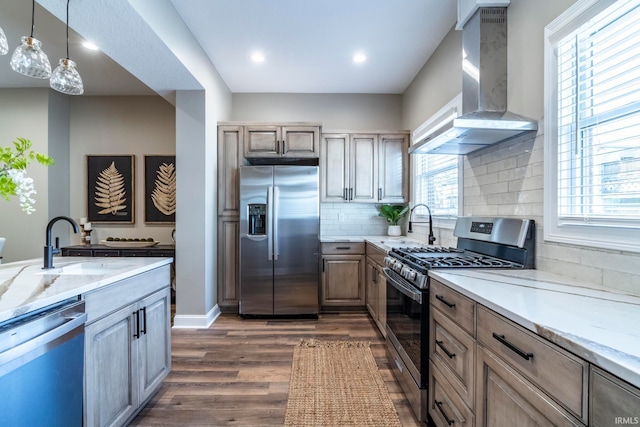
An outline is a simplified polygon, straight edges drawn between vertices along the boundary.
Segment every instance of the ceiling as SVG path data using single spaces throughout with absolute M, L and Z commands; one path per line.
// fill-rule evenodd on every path
M 169 0 L 232 92 L 281 93 L 373 93 L 400 94 L 404 91 L 453 25 L 456 18 L 456 1 L 451 0 L 201 0 Z M 70 26 L 85 35 L 103 34 L 103 41 L 96 40 L 110 55 L 85 49 L 79 45 L 83 39 L 74 30 L 70 31 L 70 54 L 83 78 L 86 95 L 146 95 L 156 93 L 132 75 L 137 75 L 133 66 L 126 70 L 116 63 L 123 45 L 116 46 L 104 35 L 115 29 L 118 22 L 136 26 L 136 34 L 150 39 L 147 49 L 153 49 L 158 40 L 151 40 L 149 26 L 136 15 L 135 6 L 145 0 L 112 0 L 78 5 L 78 25 L 74 25 L 74 2 L 70 8 Z M 64 0 L 37 0 L 46 7 L 36 4 L 34 37 L 40 39 L 54 68 L 58 59 L 65 57 L 65 24 L 46 10 L 53 10 L 57 16 L 64 16 Z M 29 34 L 31 21 L 31 1 L 0 0 L 0 25 L 6 33 L 12 52 L 21 37 Z M 9 68 L 10 54 L 0 57 L 0 87 L 48 87 L 48 82 L 21 76 Z M 171 90 L 171 77 L 184 72 L 174 58 L 166 58 L 167 70 L 176 70 L 166 75 L 156 72 L 165 90 Z M 262 63 L 251 62 L 250 55 L 255 51 L 262 51 L 267 59 Z M 351 58 L 358 51 L 368 56 L 365 63 L 354 63 Z M 95 9 L 85 13 L 88 4 Z M 177 81 L 173 89 L 182 89 Z M 134 40 L 143 46 L 144 40 Z M 167 48 L 157 50 L 166 54 Z

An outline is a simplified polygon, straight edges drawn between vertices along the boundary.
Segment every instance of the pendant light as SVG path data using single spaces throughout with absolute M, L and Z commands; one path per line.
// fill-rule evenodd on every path
M 26 76 L 43 79 L 48 79 L 51 75 L 51 67 L 47 56 L 41 49 L 41 42 L 33 37 L 35 6 L 35 0 L 32 0 L 32 20 L 31 33 L 29 37 L 25 36 L 21 37 L 21 44 L 15 49 L 10 62 L 11 68 L 15 71 Z
M 84 91 L 82 79 L 75 67 L 76 66 L 75 62 L 69 59 L 69 6 L 70 0 L 67 0 L 66 38 L 66 58 L 60 59 L 58 65 L 51 76 L 50 83 L 51 88 L 62 93 L 73 95 L 81 95 Z
M 8 42 L 5 34 L 1 27 L 0 28 L 0 56 L 8 53 Z

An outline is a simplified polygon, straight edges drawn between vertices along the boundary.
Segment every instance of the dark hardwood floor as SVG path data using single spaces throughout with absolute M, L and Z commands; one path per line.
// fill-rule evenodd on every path
M 361 340 L 370 342 L 372 351 L 398 413 L 403 426 L 425 426 L 416 420 L 404 395 L 394 378 L 385 355 L 384 340 L 366 313 L 360 313 L 321 315 L 318 320 L 287 320 L 243 319 L 236 315 L 222 314 L 210 328 L 197 330 L 172 329 L 172 370 L 161 388 L 130 425 L 137 426 L 163 425 L 168 426 L 277 426 L 283 424 L 287 401 L 293 348 L 302 338 L 313 338 L 325 340 Z

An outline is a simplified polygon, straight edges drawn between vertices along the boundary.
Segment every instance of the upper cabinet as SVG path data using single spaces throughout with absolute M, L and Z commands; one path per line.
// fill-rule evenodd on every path
M 244 127 L 244 157 L 250 161 L 257 158 L 261 159 L 270 158 L 319 158 L 319 126 L 289 126 L 267 125 L 248 125 Z
M 408 201 L 408 151 L 409 138 L 408 134 L 363 134 L 338 133 L 334 134 L 323 134 L 321 142 L 321 202 L 395 203 L 404 203 Z

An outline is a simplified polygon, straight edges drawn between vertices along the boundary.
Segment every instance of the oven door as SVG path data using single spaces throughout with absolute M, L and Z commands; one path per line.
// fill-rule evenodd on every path
M 384 273 L 387 278 L 387 332 L 389 340 L 402 359 L 408 370 L 419 388 L 426 388 L 428 379 L 428 323 L 429 319 L 428 310 L 429 304 L 428 291 L 416 288 L 393 270 L 385 268 Z

